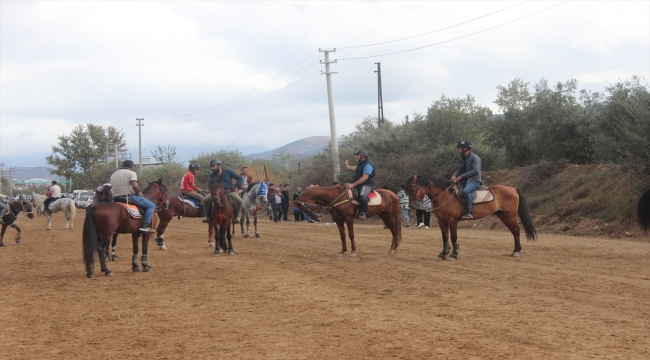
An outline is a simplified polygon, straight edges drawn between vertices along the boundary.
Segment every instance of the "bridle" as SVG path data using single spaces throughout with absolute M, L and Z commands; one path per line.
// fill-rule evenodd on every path
M 445 206 L 450 201 L 454 198 L 458 191 L 458 187 L 456 183 L 452 183 L 451 185 L 442 191 L 439 195 L 432 199 L 430 198 L 431 203 L 433 204 L 433 200 L 435 200 L 441 196 L 448 192 L 449 189 L 453 187 L 454 191 L 451 194 L 448 200 L 446 201 L 441 205 L 437 207 L 432 209 L 431 211 L 434 211 L 439 209 Z M 430 197 L 427 195 L 429 195 L 428 186 L 426 186 L 424 190 L 420 185 L 421 184 L 416 183 L 416 199 L 424 192 L 424 196 Z
M 10 201 L 9 204 L 9 208 L 10 212 L 13 217 L 17 218 L 21 211 L 25 212 L 25 213 L 29 218 L 29 214 L 30 215 L 34 216 L 32 211 L 27 210 L 27 205 L 29 205 L 29 202 L 25 200 L 21 200 L 19 201 Z M 21 209 L 16 209 L 16 204 L 20 204 Z
M 317 214 L 311 209 L 307 203 L 298 200 L 294 200 L 298 203 L 300 209 L 304 212 L 309 213 L 307 214 L 316 219 L 317 219 L 317 222 L 321 222 L 320 221 L 323 216 L 322 214 Z

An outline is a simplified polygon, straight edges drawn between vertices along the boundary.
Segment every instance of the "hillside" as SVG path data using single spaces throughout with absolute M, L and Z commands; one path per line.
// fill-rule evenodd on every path
M 331 136 L 314 136 L 295 141 L 281 147 L 261 153 L 248 155 L 247 158 L 252 159 L 263 159 L 268 160 L 272 159 L 273 155 L 283 152 L 288 154 L 301 155 L 313 155 L 321 152 L 329 146 Z

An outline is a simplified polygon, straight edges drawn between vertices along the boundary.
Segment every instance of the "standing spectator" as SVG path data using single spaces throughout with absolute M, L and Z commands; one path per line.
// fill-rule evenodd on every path
M 273 211 L 273 201 L 275 194 L 275 184 L 273 183 L 269 183 L 268 186 L 268 190 L 267 201 L 268 205 L 267 210 L 267 216 L 269 216 L 269 220 L 273 220 L 273 215 L 272 217 Z
M 428 196 L 426 194 L 421 203 L 416 203 L 416 210 L 417 228 L 422 228 L 429 229 L 430 223 L 430 212 L 432 211 L 431 202 Z
M 409 206 L 409 198 L 405 191 L 404 186 L 405 185 L 400 185 L 401 189 L 397 194 L 398 197 L 402 215 L 404 223 L 404 227 L 409 227 L 410 225 L 410 216 L 411 210 Z
M 253 177 L 249 173 L 249 169 L 247 166 L 243 166 L 241 169 L 240 175 L 243 179 L 243 183 L 241 184 L 240 189 L 242 191 L 246 191 L 249 184 L 250 185 L 253 181 Z
M 272 203 L 273 213 L 273 221 L 277 223 L 277 222 L 282 221 L 283 209 L 282 204 L 283 200 L 283 196 L 282 193 L 279 188 L 276 188 L 274 193 L 271 198 L 272 200 L 271 205 Z
M 283 217 L 283 221 L 287 222 L 291 221 L 288 218 L 290 193 L 289 195 L 290 186 L 289 184 L 285 184 L 283 190 L 281 191 L 282 195 L 282 201 Z

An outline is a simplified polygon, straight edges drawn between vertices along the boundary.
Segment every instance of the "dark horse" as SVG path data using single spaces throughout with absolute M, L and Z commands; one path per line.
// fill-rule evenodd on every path
M 156 242 L 160 249 L 166 250 L 167 248 L 164 243 L 164 235 L 166 228 L 175 215 L 180 219 L 181 216 L 185 217 L 196 218 L 202 217 L 201 216 L 199 209 L 184 203 L 178 196 L 171 196 L 165 205 L 160 210 L 158 214 L 160 221 L 156 231 L 157 237 Z M 208 228 L 208 243 L 211 244 L 213 234 L 213 230 L 210 225 Z
M 639 200 L 637 208 L 637 212 L 639 224 L 641 228 L 644 232 L 648 232 L 650 229 L 650 189 L 643 194 Z
M 142 246 L 143 254 L 141 258 L 141 262 L 144 271 L 152 270 L 147 261 L 148 243 L 151 233 L 142 233 L 138 230 L 142 225 L 142 218 L 131 218 L 125 208 L 120 204 L 106 201 L 95 205 L 88 211 L 84 222 L 83 237 L 83 248 L 84 260 L 88 278 L 93 277 L 94 265 L 94 252 L 98 252 L 102 272 L 106 275 L 112 275 L 111 271 L 107 268 L 105 256 L 114 234 L 121 233 L 132 233 L 133 247 L 132 271 L 141 271 L 137 263 L 138 243 L 139 236 L 143 235 Z M 150 183 L 143 193 L 145 197 L 159 206 L 167 201 L 166 190 L 160 179 L 156 182 Z M 152 221 L 152 228 L 156 219 L 156 215 Z
M 235 212 L 234 205 L 226 194 L 223 185 L 220 181 L 212 181 L 210 184 L 210 191 L 212 196 L 210 205 L 211 207 L 211 219 L 210 226 L 214 229 L 215 239 L 215 247 L 214 256 L 220 256 L 222 247 L 227 251 L 229 255 L 234 255 L 234 251 L 232 241 L 231 227 Z M 226 242 L 226 236 L 227 238 L 227 245 Z
M 304 212 L 308 214 L 310 218 L 318 222 L 320 221 L 321 215 L 316 214 L 307 204 L 317 204 L 325 207 L 331 215 L 339 230 L 342 246 L 341 255 L 347 251 L 346 237 L 344 224 L 347 224 L 348 234 L 351 244 L 351 251 L 350 256 L 356 256 L 356 245 L 354 239 L 354 230 L 353 225 L 357 212 L 358 206 L 349 201 L 346 188 L 340 185 L 332 186 L 314 187 L 306 190 L 294 201 L 294 205 Z M 388 190 L 381 189 L 376 191 L 382 196 L 382 202 L 381 204 L 368 207 L 368 217 L 378 215 L 390 230 L 392 234 L 392 240 L 389 254 L 395 253 L 401 241 L 401 214 L 398 197 L 392 192 Z
M 459 252 L 459 246 L 457 242 L 457 225 L 465 208 L 456 196 L 458 191 L 453 183 L 425 175 L 415 175 L 408 178 L 405 185 L 405 189 L 409 195 L 410 205 L 413 206 L 415 201 L 422 201 L 425 195 L 429 196 L 433 208 L 433 212 L 438 220 L 441 229 L 443 241 L 443 250 L 437 258 L 444 261 L 449 255 L 449 260 L 456 260 Z M 528 240 L 533 240 L 537 237 L 528 206 L 524 198 L 516 188 L 500 185 L 488 186 L 494 196 L 494 200 L 489 202 L 475 204 L 473 208 L 474 212 L 474 220 L 480 219 L 490 215 L 496 215 L 508 228 L 514 236 L 515 247 L 512 256 L 520 256 L 521 249 L 520 238 L 520 229 L 517 219 L 518 214 L 523 226 Z M 449 233 L 451 233 L 451 240 L 453 247 L 453 251 L 450 256 Z
M 4 235 L 7 227 L 13 227 L 17 232 L 16 243 L 20 243 L 21 237 L 21 229 L 14 223 L 17 219 L 20 212 L 24 212 L 30 219 L 34 219 L 34 215 L 32 211 L 32 205 L 27 201 L 22 199 L 15 201 L 9 201 L 9 210 L 4 214 L 3 220 L 2 229 L 0 233 L 0 247 L 6 246 L 3 241 Z

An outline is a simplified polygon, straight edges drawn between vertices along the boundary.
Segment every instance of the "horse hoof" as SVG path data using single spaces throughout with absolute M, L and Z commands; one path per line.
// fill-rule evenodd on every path
M 105 276 L 113 276 L 113 275 L 112 271 L 109 270 L 105 272 Z
M 215 248 L 215 244 L 211 243 L 210 244 L 209 242 L 208 247 L 213 248 Z
M 256 238 L 260 238 L 261 235 L 258 233 L 256 233 L 255 236 Z
M 118 256 L 116 255 L 112 255 L 111 257 L 111 261 L 116 262 L 119 260 Z
M 248 234 L 244 234 L 243 237 L 246 238 L 250 238 L 250 235 Z
M 458 259 L 450 256 L 448 259 L 448 260 L 452 261 L 456 261 Z
M 87 274 L 88 279 L 89 278 L 93 278 L 94 276 L 94 274 L 90 273 L 92 274 Z
M 513 257 L 520 257 L 521 253 L 520 255 L 520 252 L 514 252 L 510 255 Z
M 0 242 L 0 247 L 6 247 L 7 245 L 6 244 L 2 242 L 1 244 Z
M 438 257 L 434 260 L 439 261 L 443 261 L 447 259 L 443 257 L 442 257 Z
M 356 253 L 351 253 L 350 252 L 349 257 L 356 257 Z
M 159 249 L 162 250 L 168 250 L 168 249 L 164 244 L 161 246 L 159 246 Z
M 16 238 L 15 240 L 17 244 L 19 244 L 21 240 L 21 238 Z
M 143 267 L 143 271 L 146 272 L 150 272 L 152 270 L 151 266 L 147 265 L 144 265 Z
M 51 230 L 51 228 L 46 228 L 46 230 Z
M 132 267 L 132 271 L 135 272 L 140 272 L 141 270 L 139 266 L 135 265 L 133 266 Z
M 228 255 L 233 255 L 236 253 L 232 250 L 230 250 L 229 252 L 228 250 Z
M 221 255 L 219 251 L 215 251 L 214 254 L 215 257 L 219 257 Z

